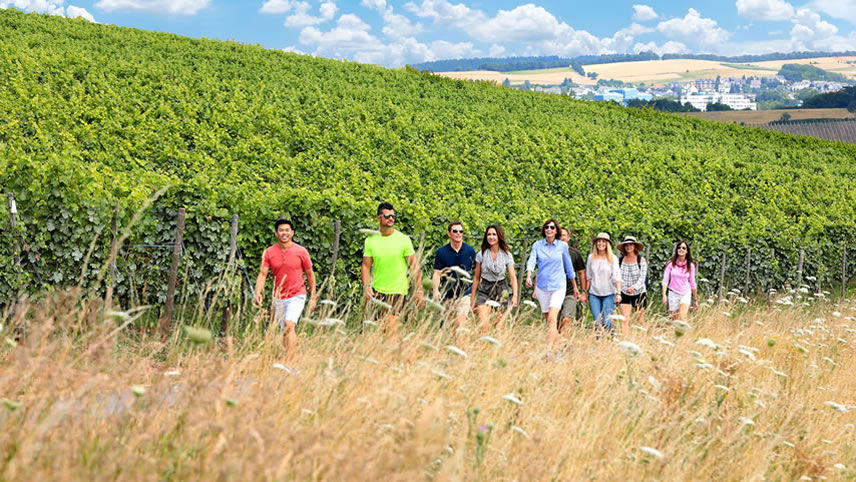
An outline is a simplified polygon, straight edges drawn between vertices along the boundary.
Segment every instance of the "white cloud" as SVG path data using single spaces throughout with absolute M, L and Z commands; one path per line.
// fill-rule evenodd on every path
M 384 26 L 382 32 L 388 37 L 396 39 L 402 39 L 423 32 L 424 30 L 421 24 L 414 24 L 406 17 L 402 15 L 394 13 L 394 10 L 392 6 L 387 5 L 386 0 L 362 0 L 362 5 L 379 12 L 384 22 Z
M 0 9 L 15 8 L 28 12 L 46 13 L 51 15 L 64 16 L 65 12 L 64 4 L 64 0 L 13 0 L 11 1 L 0 1 Z
M 716 46 L 726 41 L 730 36 L 729 32 L 719 27 L 715 20 L 701 17 L 700 13 L 691 7 L 686 16 L 682 18 L 675 18 L 665 21 L 659 23 L 657 27 L 658 31 L 670 37 L 691 43 L 706 47 Z
M 351 59 L 360 62 L 393 66 L 435 60 L 439 58 L 455 58 L 481 56 L 482 52 L 474 48 L 472 43 L 468 42 L 455 43 L 441 40 L 425 44 L 412 37 L 391 39 L 387 44 L 370 33 L 371 27 L 355 14 L 345 14 L 340 16 L 332 30 L 324 32 L 315 27 L 305 27 L 298 36 L 300 44 L 313 49 L 312 54 L 327 57 Z
M 503 55 L 506 51 L 505 47 L 501 45 L 497 44 L 492 44 L 489 50 L 489 57 L 499 57 Z
M 634 12 L 633 19 L 640 21 L 646 21 L 655 19 L 659 17 L 653 8 L 647 5 L 633 5 Z
M 421 18 L 429 18 L 433 20 L 437 23 L 443 23 L 458 27 L 468 27 L 481 22 L 486 18 L 485 14 L 480 11 L 471 9 L 463 4 L 452 4 L 446 0 L 423 0 L 420 5 L 411 2 L 406 4 L 405 8 L 416 15 Z
M 69 5 L 66 10 L 66 16 L 69 18 L 83 18 L 91 22 L 95 22 L 94 16 L 84 8 L 78 7 L 73 5 Z
M 553 15 L 543 8 L 532 4 L 526 4 L 510 10 L 500 10 L 495 17 L 472 25 L 471 35 L 479 40 L 487 42 L 528 42 L 550 40 L 565 33 L 570 27 L 566 24 L 559 22 Z
M 299 54 L 303 55 L 307 55 L 307 53 L 301 50 L 294 46 L 288 46 L 281 49 L 282 51 L 287 52 Z
M 110 12 L 115 11 L 131 11 L 155 14 L 182 15 L 194 15 L 211 4 L 211 0 L 99 0 L 94 7 Z
M 262 6 L 259 11 L 260 13 L 277 14 L 287 13 L 291 11 L 294 7 L 295 2 L 291 0 L 267 0 Z
M 455 59 L 477 57 L 482 53 L 475 48 L 471 42 L 465 42 L 455 43 L 439 40 L 441 41 L 435 41 L 430 44 L 431 55 L 436 59 Z
M 845 20 L 856 25 L 856 0 L 815 0 L 809 5 L 834 18 Z
M 59 16 L 65 16 L 69 18 L 83 18 L 91 22 L 95 22 L 95 18 L 84 8 L 71 5 L 64 7 L 65 0 L 12 0 L 10 1 L 0 1 L 0 9 L 13 8 L 19 9 L 28 12 L 33 12 L 42 13 Z
M 821 19 L 820 14 L 808 9 L 799 9 L 796 14 L 793 20 L 794 26 L 791 31 L 791 39 L 802 47 L 814 49 L 827 49 L 828 45 L 840 43 L 837 39 L 838 28 L 832 24 Z
M 300 1 L 294 4 L 295 13 L 287 17 L 285 21 L 285 26 L 292 27 L 300 27 L 312 25 L 317 25 L 332 20 L 338 10 L 336 4 L 332 2 L 324 2 L 319 8 L 319 16 L 310 15 L 308 12 L 312 7 L 309 3 Z
M 783 0 L 737 0 L 736 4 L 738 15 L 751 18 L 771 21 L 788 20 L 795 15 L 795 9 L 791 4 Z
M 675 54 L 688 53 L 689 49 L 682 43 L 674 41 L 668 41 L 663 44 L 659 45 L 654 42 L 642 43 L 636 43 L 632 48 L 633 53 L 647 52 L 649 51 L 661 56 L 665 54 Z

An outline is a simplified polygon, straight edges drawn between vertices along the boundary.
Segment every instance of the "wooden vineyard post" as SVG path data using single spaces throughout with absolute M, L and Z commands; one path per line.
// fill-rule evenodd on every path
M 230 235 L 230 250 L 227 265 L 226 276 L 225 281 L 228 286 L 232 286 L 234 278 L 237 249 L 237 240 L 239 215 L 234 213 L 231 220 Z M 223 309 L 221 321 L 220 332 L 221 336 L 226 336 L 228 332 L 228 325 L 232 310 L 231 303 L 232 299 L 230 295 L 231 290 L 226 290 L 227 301 L 226 305 Z
M 163 316 L 160 321 L 160 331 L 163 339 L 166 339 L 170 331 L 174 310 L 175 292 L 176 288 L 178 271 L 181 255 L 186 212 L 185 208 L 181 207 L 178 211 L 177 216 L 177 224 L 175 240 L 173 247 L 173 251 L 166 296 L 166 302 Z
M 745 277 L 745 281 L 743 293 L 743 296 L 747 296 L 749 291 L 750 283 L 751 254 L 752 250 L 751 247 L 747 249 L 746 260 Z
M 842 243 L 842 261 L 841 284 L 841 296 L 843 299 L 846 295 L 847 281 L 847 243 Z
M 528 253 L 527 251 L 529 247 L 527 237 L 524 235 L 522 239 L 523 247 L 521 251 L 520 269 L 518 273 L 518 293 L 520 298 L 518 301 L 518 309 L 522 304 L 523 298 L 522 294 L 523 292 L 525 275 L 526 267 L 526 263 L 528 259 Z M 474 297 L 476 294 L 473 294 Z
M 118 254 L 118 221 L 120 206 L 118 199 L 115 205 L 111 222 L 111 245 L 108 263 L 108 278 L 104 306 L 105 313 L 111 311 L 115 284 L 116 262 Z
M 803 249 L 800 249 L 799 254 L 799 258 L 797 276 L 797 284 L 796 289 L 800 288 L 803 282 L 803 268 L 804 264 L 805 252 Z
M 718 291 L 717 298 L 717 302 L 721 301 L 724 291 L 724 287 L 726 268 L 726 263 L 727 259 L 726 248 L 723 248 L 721 260 L 721 267 L 720 271 Z
M 21 260 L 20 251 L 16 236 L 14 236 L 14 232 L 17 226 L 17 208 L 15 199 L 12 192 L 7 193 L 8 207 L 10 218 L 10 227 L 13 234 L 13 241 L 14 262 L 16 267 L 20 265 Z
M 333 241 L 331 263 L 330 272 L 328 278 L 330 285 L 330 292 L 332 296 L 335 285 L 335 271 L 340 247 L 341 227 L 341 221 L 337 219 L 334 222 L 334 237 Z

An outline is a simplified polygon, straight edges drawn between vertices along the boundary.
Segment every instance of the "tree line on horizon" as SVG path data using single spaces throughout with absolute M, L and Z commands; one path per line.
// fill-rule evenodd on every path
M 856 56 L 856 51 L 824 52 L 803 51 L 799 52 L 761 54 L 757 55 L 723 56 L 708 54 L 669 54 L 659 55 L 652 51 L 645 51 L 634 54 L 619 54 L 587 55 L 572 57 L 548 56 L 509 57 L 501 58 L 493 57 L 458 59 L 449 59 L 418 63 L 411 65 L 415 69 L 423 71 L 438 72 L 481 70 L 498 71 L 535 70 L 571 66 L 575 71 L 585 65 L 655 60 L 683 59 L 716 61 L 720 62 L 741 63 L 783 60 L 795 60 L 819 57 L 848 56 Z M 582 76 L 586 73 L 578 71 Z

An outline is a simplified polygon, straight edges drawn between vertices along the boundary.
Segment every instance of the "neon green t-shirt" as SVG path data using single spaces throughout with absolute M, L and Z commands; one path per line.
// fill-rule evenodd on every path
M 409 237 L 396 230 L 393 234 L 386 236 L 375 234 L 366 238 L 364 245 L 364 251 L 363 256 L 373 258 L 373 280 L 372 287 L 374 291 L 385 294 L 407 294 L 409 289 L 408 268 L 406 257 L 415 254 L 413 246 Z

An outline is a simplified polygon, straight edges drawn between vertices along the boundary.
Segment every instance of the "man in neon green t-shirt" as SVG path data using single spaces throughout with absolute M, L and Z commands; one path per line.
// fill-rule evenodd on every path
M 377 299 L 392 306 L 387 315 L 387 329 L 393 335 L 397 330 L 398 318 L 409 289 L 408 273 L 415 281 L 415 293 L 418 303 L 422 303 L 424 299 L 421 280 L 421 273 L 410 238 L 394 228 L 396 214 L 392 205 L 385 201 L 378 206 L 377 215 L 381 233 L 372 235 L 365 240 L 361 273 L 365 299 L 369 301 Z

